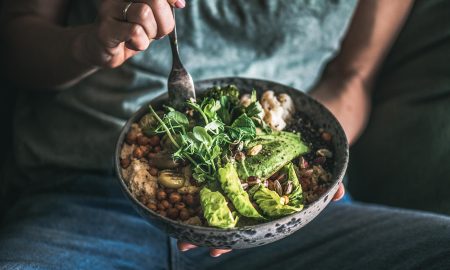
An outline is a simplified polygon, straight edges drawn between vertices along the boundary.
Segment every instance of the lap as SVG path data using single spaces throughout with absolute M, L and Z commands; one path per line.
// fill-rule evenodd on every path
M 209 269 L 279 269 L 285 267 L 290 268 L 335 269 L 350 268 L 357 269 L 378 268 L 396 265 L 399 269 L 428 268 L 444 269 L 450 267 L 450 262 L 447 255 L 450 251 L 450 219 L 442 216 L 402 211 L 355 204 L 332 204 L 316 219 L 304 228 L 284 240 L 258 248 L 243 250 L 236 250 L 219 258 L 209 258 L 207 249 L 201 248 L 183 254 L 176 250 L 175 241 L 170 239 L 163 233 L 149 225 L 136 214 L 113 181 L 106 181 L 105 189 L 99 188 L 95 191 L 79 193 L 70 187 L 56 192 L 46 192 L 28 196 L 16 203 L 6 216 L 0 232 L 0 268 L 39 269 Z

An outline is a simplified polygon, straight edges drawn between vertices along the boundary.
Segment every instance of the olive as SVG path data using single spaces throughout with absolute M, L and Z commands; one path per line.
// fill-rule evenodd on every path
M 152 155 L 151 164 L 153 166 L 159 169 L 173 169 L 178 167 L 179 166 L 179 162 L 175 160 L 173 160 L 171 153 L 165 151 L 161 151 Z
M 158 182 L 162 185 L 167 188 L 172 188 L 176 189 L 181 187 L 184 185 L 185 179 L 183 175 L 169 170 L 162 170 L 164 171 L 160 171 L 158 178 Z

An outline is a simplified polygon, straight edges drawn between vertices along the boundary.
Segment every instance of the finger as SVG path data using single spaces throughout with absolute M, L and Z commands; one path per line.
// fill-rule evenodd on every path
M 186 251 L 187 251 L 191 249 L 196 248 L 198 247 L 190 243 L 182 242 L 177 242 L 178 249 L 183 252 Z
M 332 199 L 333 201 L 337 201 L 341 199 L 342 199 L 345 194 L 345 189 L 343 184 L 341 183 L 340 182 L 339 187 Z
M 213 257 L 218 257 L 222 255 L 223 254 L 224 254 L 228 253 L 232 251 L 232 249 L 210 249 L 210 256 Z
M 154 39 L 157 34 L 157 24 L 154 16 L 150 6 L 144 3 L 132 3 L 129 7 L 126 13 L 126 22 L 137 24 L 143 27 L 149 39 Z M 123 11 L 129 3 L 125 2 L 118 2 L 114 8 L 112 8 L 113 12 L 113 18 L 119 21 L 124 21 Z
M 172 32 L 175 24 L 174 18 L 172 13 L 172 9 L 167 0 L 138 0 L 137 2 L 147 1 L 150 6 L 153 12 L 157 25 L 157 34 L 156 39 L 160 38 Z
M 108 48 L 114 48 L 118 46 L 121 42 L 127 42 L 127 47 L 133 50 L 140 51 L 144 50 L 150 45 L 150 41 L 145 32 L 143 28 L 139 25 L 125 22 L 121 22 L 111 19 L 106 19 L 100 24 L 98 32 L 98 39 L 102 45 Z

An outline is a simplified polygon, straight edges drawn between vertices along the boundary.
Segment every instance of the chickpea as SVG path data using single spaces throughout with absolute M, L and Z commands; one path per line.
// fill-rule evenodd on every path
M 134 157 L 139 159 L 143 157 L 144 155 L 144 149 L 140 147 L 136 147 L 133 152 L 133 155 Z
M 176 208 L 171 208 L 167 209 L 167 216 L 172 219 L 177 219 L 179 215 L 179 210 Z
M 151 152 L 149 152 L 147 156 L 149 158 L 147 159 L 151 159 L 155 158 L 156 154 L 157 153 Z
M 127 143 L 131 145 L 132 144 L 136 142 L 137 137 L 137 133 L 133 131 L 131 131 L 127 133 L 125 140 Z
M 128 156 L 127 158 L 121 159 L 120 160 L 121 167 L 124 169 L 128 168 L 131 163 L 131 160 Z
M 188 210 L 184 208 L 185 209 L 180 210 L 179 214 L 179 218 L 184 221 L 185 220 L 189 219 L 191 215 Z
M 149 172 L 152 176 L 158 176 L 158 169 L 154 168 L 155 167 L 150 167 Z
M 136 137 L 138 138 L 137 139 L 136 138 L 137 144 L 142 145 L 149 145 L 150 143 L 150 139 L 148 137 L 141 135 Z
M 160 140 L 159 136 L 155 135 L 154 135 L 150 137 L 150 145 L 155 146 L 159 146 L 160 142 Z
M 194 197 L 190 194 L 186 194 L 188 195 L 183 196 L 183 199 L 184 203 L 185 203 L 190 206 L 193 206 L 195 202 L 194 201 Z
M 161 147 L 159 146 L 154 146 L 153 150 L 156 154 L 157 153 L 161 152 Z
M 160 203 L 164 208 L 165 209 L 171 208 L 171 206 L 170 202 L 166 200 L 162 200 Z
M 186 207 L 185 203 L 181 202 L 177 202 L 175 205 L 175 209 L 176 208 L 180 210 L 187 208 Z
M 162 201 L 163 200 L 167 198 L 167 195 L 165 191 L 161 189 L 160 188 L 157 192 L 156 196 L 158 200 Z
M 181 201 L 182 199 L 181 195 L 179 193 L 175 192 L 174 192 L 170 194 L 169 197 L 169 201 L 172 203 L 176 203 Z
M 163 210 L 158 211 L 158 214 L 164 217 L 165 217 L 167 216 L 167 212 Z
M 147 206 L 150 210 L 155 211 L 157 211 L 158 208 L 156 204 L 154 203 L 148 203 Z
M 327 142 L 331 141 L 332 137 L 332 135 L 328 132 L 324 132 L 321 134 L 321 138 L 325 141 Z
M 167 188 L 165 189 L 166 193 L 168 193 L 169 194 L 175 192 L 175 189 L 171 188 Z

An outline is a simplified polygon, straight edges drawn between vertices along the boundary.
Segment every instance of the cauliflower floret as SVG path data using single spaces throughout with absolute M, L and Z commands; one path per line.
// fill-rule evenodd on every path
M 273 129 L 278 131 L 282 130 L 286 127 L 286 123 L 292 116 L 295 111 L 295 108 L 292 100 L 290 96 L 286 94 L 280 94 L 276 97 L 274 92 L 270 90 L 266 90 L 263 94 L 261 98 L 261 104 L 264 110 L 264 116 L 263 120 Z
M 157 177 L 152 176 L 149 172 L 149 166 L 147 163 L 137 159 L 133 159 L 130 165 L 127 169 L 123 169 L 122 172 L 124 177 L 129 183 L 130 190 L 133 195 L 137 198 L 141 198 L 147 202 L 156 202 L 155 198 L 158 186 L 157 181 Z

